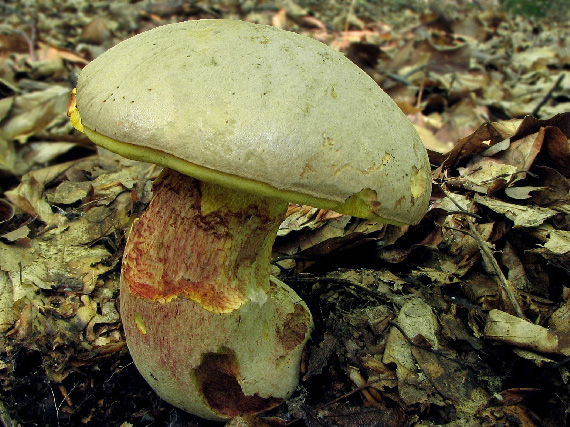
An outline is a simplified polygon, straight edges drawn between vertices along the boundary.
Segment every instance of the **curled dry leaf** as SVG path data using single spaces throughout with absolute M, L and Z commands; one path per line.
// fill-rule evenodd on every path
M 69 87 L 54 85 L 46 89 L 21 95 L 16 96 L 12 107 L 8 116 L 0 124 L 0 129 L 4 137 L 11 140 L 17 140 L 24 143 L 31 136 L 38 133 L 43 130 L 53 121 L 65 117 L 69 96 Z
M 533 232 L 533 236 L 544 242 L 543 247 L 545 249 L 549 252 L 556 255 L 564 255 L 570 252 L 570 231 L 564 230 L 558 230 L 549 225 L 545 225 L 538 228 Z
M 41 332 L 46 323 L 42 317 L 32 318 L 40 311 L 52 307 L 51 295 L 61 293 L 81 293 L 86 297 L 93 292 L 96 286 L 101 290 L 108 286 L 116 288 L 106 298 L 111 298 L 118 287 L 117 281 L 104 285 L 100 278 L 114 269 L 119 258 L 103 242 L 112 241 L 117 233 L 122 234 L 131 222 L 127 212 L 132 208 L 133 177 L 150 176 L 152 169 L 149 165 L 137 162 L 125 162 L 121 164 L 96 158 L 89 158 L 84 160 L 71 162 L 31 172 L 24 176 L 21 185 L 6 193 L 11 202 L 46 225 L 27 223 L 3 237 L 7 241 L 17 241 L 25 237 L 28 241 L 24 248 L 0 242 L 0 275 L 3 290 L 0 300 L 0 325 L 3 331 L 10 329 L 21 313 L 26 314 L 26 327 L 18 327 L 19 336 Z M 93 301 L 86 299 L 68 313 L 65 304 L 61 305 L 59 315 L 75 318 L 72 322 L 76 330 L 88 329 L 91 341 L 101 345 L 109 344 L 122 337 L 108 338 L 92 331 L 97 324 L 119 322 L 117 309 L 104 304 L 96 308 Z M 21 311 L 16 307 L 29 305 L 32 309 Z M 66 178 L 84 180 L 73 181 Z
M 413 299 L 404 304 L 396 320 L 397 328 L 393 326 L 390 331 L 383 359 L 383 363 L 397 363 L 398 393 L 407 405 L 418 403 L 444 405 L 448 402 L 453 402 L 456 410 L 466 419 L 475 415 L 488 403 L 490 396 L 478 383 L 473 371 L 465 364 L 455 358 L 456 356 L 441 339 L 439 323 L 430 306 L 421 300 Z
M 421 337 L 429 348 L 437 350 L 441 348 L 437 335 L 438 327 L 437 319 L 433 313 L 431 307 L 421 299 L 412 299 L 403 306 L 395 321 L 402 330 L 391 326 L 382 362 L 386 364 L 395 363 L 398 381 L 398 392 L 400 397 L 406 405 L 423 404 L 433 404 L 444 405 L 443 397 L 435 390 L 418 366 L 412 351 L 412 346 L 406 338 Z M 402 332 L 406 334 L 405 338 Z
M 6 196 L 13 204 L 32 217 L 36 217 L 46 224 L 51 224 L 56 220 L 54 212 L 48 202 L 44 199 L 43 194 L 45 185 L 59 175 L 68 165 L 56 165 L 54 167 L 28 173 L 22 179 L 22 181 L 18 187 L 5 193 Z
M 99 16 L 95 16 L 90 23 L 85 26 L 82 30 L 81 34 L 80 39 L 88 43 L 98 44 L 102 44 L 110 39 L 111 35 L 109 30 L 104 19 Z
M 14 207 L 9 203 L 5 200 L 0 199 L 0 224 L 4 222 L 8 221 L 13 218 L 14 214 Z
M 534 324 L 499 310 L 494 309 L 489 312 L 485 327 L 485 338 L 497 341 L 543 353 L 549 353 L 570 356 L 570 334 L 563 332 L 553 331 L 539 325 Z
M 487 207 L 498 213 L 505 215 L 509 219 L 513 221 L 514 227 L 537 227 L 544 223 L 548 219 L 557 214 L 557 211 L 552 209 L 536 206 L 528 206 L 510 203 L 497 199 L 491 198 L 487 196 L 481 196 L 476 194 L 474 198 L 475 202 L 479 204 Z

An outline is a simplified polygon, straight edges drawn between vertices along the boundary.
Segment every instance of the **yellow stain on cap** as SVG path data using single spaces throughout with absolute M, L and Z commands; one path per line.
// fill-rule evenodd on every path
M 68 105 L 68 110 L 67 114 L 74 128 L 81 132 L 84 132 L 84 130 L 80 115 L 76 105 L 76 88 L 74 88 L 71 93 L 70 98 Z

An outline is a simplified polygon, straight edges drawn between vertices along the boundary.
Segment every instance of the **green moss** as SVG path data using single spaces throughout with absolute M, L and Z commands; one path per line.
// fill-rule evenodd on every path
M 563 19 L 567 19 L 569 9 L 567 0 L 501 0 L 502 7 L 506 10 L 511 13 L 528 17 L 544 18 L 547 17 L 558 17 Z

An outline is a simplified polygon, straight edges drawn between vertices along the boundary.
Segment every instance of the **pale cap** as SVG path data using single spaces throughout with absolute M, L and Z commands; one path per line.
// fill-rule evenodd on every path
M 77 87 L 77 106 L 85 132 L 97 144 L 128 157 L 160 164 L 203 180 L 293 202 L 335 210 L 344 214 L 396 223 L 418 223 L 426 211 L 431 190 L 430 167 L 425 149 L 411 122 L 370 77 L 339 52 L 314 39 L 272 27 L 231 20 L 197 20 L 162 26 L 123 41 L 87 65 L 79 76 Z

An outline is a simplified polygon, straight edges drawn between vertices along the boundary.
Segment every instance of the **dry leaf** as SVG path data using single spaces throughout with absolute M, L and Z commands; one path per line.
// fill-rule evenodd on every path
M 485 334 L 486 338 L 498 341 L 515 346 L 524 348 L 543 353 L 550 353 L 570 356 L 570 337 L 569 333 L 552 331 L 539 325 L 534 324 L 499 310 L 494 309 L 489 312 L 485 327 Z
M 413 355 L 412 346 L 397 328 L 391 327 L 382 361 L 386 364 L 395 363 L 398 381 L 398 392 L 400 397 L 406 405 L 423 404 L 432 404 L 445 405 L 442 398 L 429 382 L 418 367 L 417 361 Z M 420 299 L 410 299 L 401 309 L 396 319 L 396 323 L 401 327 L 408 337 L 412 339 L 417 336 L 421 336 L 432 349 L 441 349 L 437 336 L 437 332 L 439 328 L 437 320 L 430 306 Z
M 493 198 L 476 194 L 474 198 L 475 202 L 491 209 L 496 212 L 504 215 L 513 222 L 514 227 L 537 227 L 544 223 L 548 219 L 559 213 L 552 209 L 535 206 L 526 206 L 509 203 Z
M 0 130 L 5 138 L 25 142 L 31 136 L 43 130 L 55 119 L 65 117 L 69 98 L 70 91 L 68 87 L 53 85 L 47 89 L 22 95 L 16 96 L 13 106 L 8 117 L 0 123 Z

